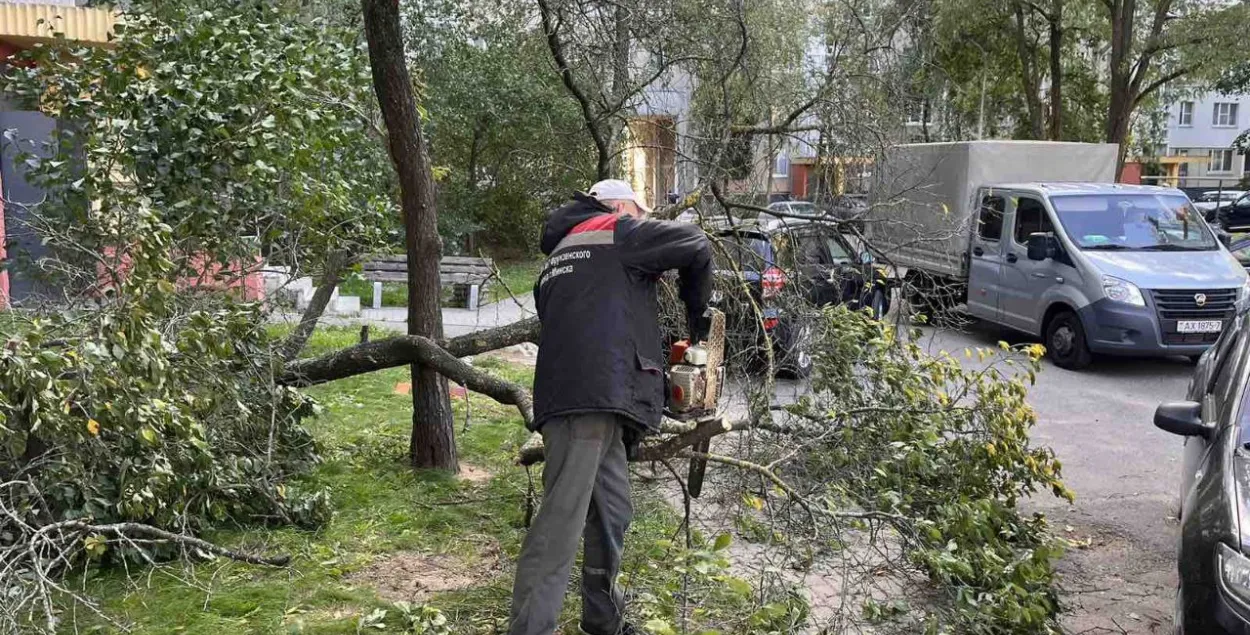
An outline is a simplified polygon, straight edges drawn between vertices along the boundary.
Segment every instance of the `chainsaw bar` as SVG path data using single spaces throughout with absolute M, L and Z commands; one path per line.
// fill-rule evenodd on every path
M 705 417 L 713 415 L 716 411 L 723 384 L 723 373 L 726 327 L 725 313 L 717 309 L 710 309 L 711 324 L 706 345 L 708 356 L 706 367 L 706 386 L 702 411 Z M 707 463 L 706 459 L 692 457 L 689 462 L 687 482 L 687 488 L 691 498 L 698 498 L 701 494 Z M 705 455 L 710 449 L 710 439 L 706 439 L 693 445 L 692 451 Z

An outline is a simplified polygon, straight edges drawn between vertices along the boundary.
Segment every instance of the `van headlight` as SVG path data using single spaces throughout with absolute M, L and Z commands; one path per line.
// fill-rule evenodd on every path
M 1247 306 L 1250 306 L 1250 276 L 1244 282 L 1238 292 L 1237 301 L 1237 309 L 1239 312 L 1246 309 Z
M 1103 276 L 1102 282 L 1105 296 L 1110 300 L 1136 306 L 1145 306 L 1144 298 L 1139 288 L 1131 282 L 1110 276 Z
M 1220 542 L 1216 549 L 1219 573 L 1222 587 L 1237 600 L 1244 605 L 1250 605 L 1250 559 L 1233 549 Z

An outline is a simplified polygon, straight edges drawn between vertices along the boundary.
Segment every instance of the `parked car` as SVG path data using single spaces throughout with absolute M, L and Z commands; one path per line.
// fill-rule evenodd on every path
M 1230 252 L 1245 269 L 1250 273 L 1250 233 L 1243 233 L 1228 236 L 1227 248 Z
M 1240 305 L 1250 302 L 1250 281 L 1245 270 L 1234 262 L 1183 192 L 1170 188 L 1113 183 L 1118 149 L 1115 145 L 1046 142 L 986 141 L 897 146 L 878 167 L 885 175 L 874 205 L 870 236 L 899 266 L 908 267 L 908 281 L 918 305 L 944 293 L 954 296 L 949 304 L 965 303 L 970 315 L 1042 339 L 1055 365 L 1077 370 L 1091 363 L 1093 353 L 1136 356 L 1200 355 L 1212 345 Z
M 1205 219 L 1209 222 L 1215 222 L 1216 218 L 1216 211 L 1221 207 L 1235 201 L 1247 192 L 1239 190 L 1210 190 L 1202 193 L 1194 203 L 1194 207 L 1203 213 Z
M 1222 203 L 1215 213 L 1218 225 L 1229 231 L 1243 230 L 1250 227 L 1250 194 L 1243 194 L 1231 203 Z
M 1216 343 L 1200 360 L 1185 401 L 1160 404 L 1153 419 L 1158 428 L 1184 437 L 1180 495 L 1180 534 L 1178 546 L 1178 584 L 1174 631 L 1177 635 L 1240 634 L 1250 633 L 1250 492 L 1250 391 L 1246 391 L 1250 366 L 1250 320 L 1241 312 Z
M 767 210 L 778 212 L 783 214 L 815 219 L 825 217 L 827 213 L 824 209 L 814 203 L 807 201 L 777 201 L 767 205 Z
M 836 223 L 786 218 L 761 217 L 753 220 L 718 224 L 707 229 L 714 238 L 715 270 L 719 280 L 712 302 L 726 313 L 730 349 L 742 350 L 761 345 L 765 331 L 772 334 L 777 367 L 786 374 L 802 376 L 810 372 L 813 360 L 808 347 L 812 333 L 811 320 L 816 309 L 833 304 L 845 304 L 853 308 L 868 307 L 877 319 L 889 312 L 891 279 L 886 267 L 881 267 L 867 245 L 855 236 L 842 233 Z M 760 315 L 753 312 L 754 305 L 760 306 Z
M 778 212 L 779 217 L 832 220 L 857 226 L 862 232 L 863 227 L 862 219 L 868 208 L 867 204 L 863 197 L 846 195 L 833 198 L 831 205 L 820 205 L 807 201 L 781 201 L 770 203 L 766 208 L 771 211 Z

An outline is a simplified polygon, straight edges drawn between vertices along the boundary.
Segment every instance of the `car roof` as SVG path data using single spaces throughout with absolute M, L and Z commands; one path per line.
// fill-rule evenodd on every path
M 1161 186 L 1115 183 L 1048 182 L 1039 182 L 1035 183 L 1009 183 L 986 186 L 992 189 L 1024 190 L 1051 195 L 1082 195 L 1105 194 L 1163 194 L 1184 195 L 1179 189 Z
M 760 212 L 761 218 L 747 219 L 735 218 L 732 225 L 722 216 L 716 217 L 705 223 L 705 229 L 716 234 L 744 233 L 769 234 L 816 225 L 834 227 L 837 223 L 821 218 L 798 218 L 774 216 Z

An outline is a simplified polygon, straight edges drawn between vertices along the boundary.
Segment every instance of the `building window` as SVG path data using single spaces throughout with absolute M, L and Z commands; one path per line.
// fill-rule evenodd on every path
M 1243 174 L 1250 174 L 1250 151 L 1247 151 L 1242 154 L 1243 160 Z
M 1215 103 L 1213 111 L 1213 126 L 1220 127 L 1233 127 L 1237 126 L 1238 108 L 1238 103 Z
M 1232 173 L 1233 169 L 1233 151 L 1230 149 L 1214 149 L 1209 151 L 1209 157 L 1208 172 L 1213 174 L 1218 173 Z
M 1178 125 L 1181 126 L 1192 126 L 1194 106 L 1194 102 L 1190 101 L 1184 101 L 1179 104 Z
M 789 176 L 790 166 L 790 161 L 788 155 L 779 152 L 776 156 L 773 167 L 773 177 L 783 178 Z
M 910 125 L 921 125 L 931 121 L 930 117 L 929 106 L 927 100 L 910 100 L 906 107 L 906 123 Z

